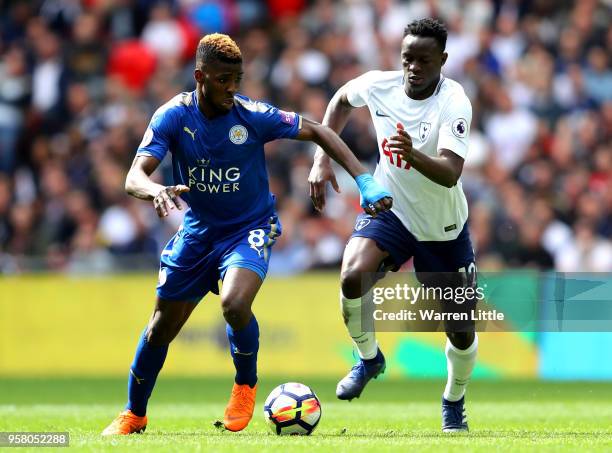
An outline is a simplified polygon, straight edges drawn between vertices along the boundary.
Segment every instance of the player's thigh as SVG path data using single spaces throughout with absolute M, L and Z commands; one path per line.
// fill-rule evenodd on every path
M 375 272 L 379 270 L 382 262 L 389 256 L 389 253 L 379 247 L 374 239 L 366 237 L 352 237 L 347 244 L 344 251 L 341 270 L 343 274 L 350 272 Z
M 249 269 L 259 276 L 262 281 L 266 278 L 273 246 L 282 232 L 282 228 L 276 215 L 266 219 L 262 219 L 261 223 L 251 228 L 239 231 L 231 236 L 215 244 L 215 247 L 223 251 L 218 264 L 218 272 L 225 285 L 226 274 L 229 270 L 234 268 Z
M 219 245 L 226 250 L 220 260 L 219 267 L 219 273 L 223 282 L 221 293 L 221 303 L 225 318 L 230 324 L 234 322 L 239 324 L 250 319 L 251 311 L 251 306 L 258 291 L 266 277 L 273 246 L 277 237 L 281 234 L 281 227 L 276 217 L 271 217 L 267 219 L 263 219 L 262 223 L 254 228 L 242 231 L 225 240 Z
M 261 276 L 252 270 L 247 268 L 237 267 L 231 267 L 225 274 L 223 281 L 221 292 L 221 301 L 224 308 L 236 304 L 250 309 L 251 306 L 263 282 Z
M 416 240 L 392 211 L 380 212 L 375 218 L 363 213 L 358 216 L 349 242 L 346 247 L 343 262 L 343 271 L 348 271 L 354 269 L 367 272 L 374 272 L 384 269 L 381 265 L 392 270 L 397 270 L 404 263 L 414 255 L 414 248 Z
M 374 239 L 363 237 L 352 237 L 349 241 L 345 249 L 342 262 L 341 275 L 341 286 L 344 296 L 348 298 L 355 298 L 360 297 L 367 292 L 382 275 L 379 272 L 381 265 L 390 254 L 379 247 Z
M 167 301 L 181 301 L 196 304 L 210 291 L 218 294 L 218 282 L 219 278 L 218 263 L 224 250 L 213 247 L 215 244 L 202 238 L 196 238 L 183 230 L 179 230 L 163 250 L 161 255 L 159 277 L 157 288 L 157 295 L 160 300 Z
M 415 256 L 415 269 L 418 279 L 424 286 L 439 289 L 438 294 L 442 295 L 439 299 L 439 310 L 445 314 L 444 329 L 454 345 L 459 347 L 466 342 L 470 344 L 476 327 L 471 314 L 476 305 L 477 271 L 474 259 L 474 253 L 466 226 L 456 240 L 433 243 L 420 243 Z
M 252 305 L 255 298 L 263 281 L 260 275 L 250 269 L 239 267 L 232 267 L 225 272 L 221 293 L 221 307 L 224 318 L 229 325 L 234 329 L 241 329 L 247 326 L 252 316 Z

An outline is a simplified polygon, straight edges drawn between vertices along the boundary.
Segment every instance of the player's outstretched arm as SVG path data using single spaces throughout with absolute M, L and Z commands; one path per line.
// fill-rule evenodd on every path
M 307 119 L 303 118 L 302 126 L 296 138 L 305 141 L 313 141 L 330 157 L 340 164 L 350 175 L 355 177 L 368 171 L 358 160 L 340 137 L 329 127 Z
M 159 217 L 164 217 L 168 215 L 169 210 L 176 208 L 182 209 L 181 205 L 177 198 L 181 193 L 188 192 L 189 188 L 185 185 L 165 186 L 158 184 L 151 180 L 150 176 L 158 166 L 160 161 L 154 157 L 141 155 L 136 156 L 128 173 L 126 178 L 125 189 L 128 194 L 137 198 L 145 200 L 153 200 L 153 204 Z
M 319 145 L 325 152 L 328 155 L 341 165 L 355 180 L 359 188 L 361 199 L 361 205 L 365 211 L 374 216 L 379 212 L 390 209 L 392 205 L 392 198 L 390 193 L 376 182 L 343 141 L 330 127 L 323 125 L 307 119 L 303 119 L 302 127 L 296 138 L 300 140 L 312 141 Z M 313 194 L 311 190 L 311 198 L 313 198 Z
M 452 151 L 447 149 L 441 149 L 437 157 L 433 157 L 425 154 L 417 150 L 412 147 L 412 139 L 401 123 L 397 123 L 397 135 L 390 138 L 388 145 L 391 152 L 401 155 L 403 160 L 408 162 L 415 169 L 434 182 L 443 186 L 450 188 L 457 184 L 463 170 L 464 159 Z
M 327 126 L 339 135 L 346 125 L 348 121 L 350 114 L 354 108 L 348 101 L 346 93 L 346 85 L 338 90 L 329 102 L 323 119 L 322 124 Z M 321 147 L 318 147 L 315 153 L 315 163 L 324 164 L 329 164 L 330 160 L 328 156 Z
M 319 146 L 316 150 L 312 167 L 308 178 L 310 190 L 310 195 L 314 206 L 319 212 L 324 209 L 326 197 L 326 186 L 329 181 L 335 191 L 339 193 L 341 192 L 331 165 L 329 155 Z M 354 107 L 348 101 L 345 91 L 345 85 L 337 91 L 328 104 L 322 123 L 338 134 L 343 130 Z

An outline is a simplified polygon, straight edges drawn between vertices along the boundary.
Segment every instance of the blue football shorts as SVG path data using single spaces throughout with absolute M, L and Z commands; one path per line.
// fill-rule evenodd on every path
M 374 240 L 380 249 L 388 252 L 390 256 L 384 264 L 396 271 L 413 256 L 415 272 L 456 272 L 460 270 L 466 270 L 475 261 L 475 257 L 468 229 L 467 222 L 456 239 L 447 241 L 418 241 L 415 237 L 402 223 L 392 211 L 379 212 L 375 218 L 362 212 L 357 218 L 351 237 L 365 237 Z
M 414 256 L 414 269 L 418 281 L 425 286 L 447 288 L 470 287 L 477 288 L 477 273 L 474 253 L 468 229 L 467 222 L 456 239 L 447 241 L 419 241 L 407 229 L 392 211 L 379 212 L 375 218 L 363 213 L 357 217 L 354 230 L 351 237 L 363 237 L 373 239 L 380 249 L 389 253 L 389 257 L 382 262 L 378 273 L 366 277 L 376 280 L 383 277 L 385 270 L 397 271 L 405 262 Z M 452 304 L 442 304 L 441 309 L 445 312 L 461 313 L 473 309 L 477 302 L 475 298 L 469 298 L 464 302 Z M 474 330 L 474 321 L 445 321 L 446 332 L 469 332 Z
M 161 254 L 157 294 L 160 299 L 171 301 L 185 301 L 197 303 L 210 291 L 219 295 L 218 281 L 223 279 L 229 268 L 244 268 L 253 270 L 263 281 L 266 277 L 272 246 L 283 231 L 277 216 L 272 216 L 260 222 L 219 239 L 211 240 L 191 234 L 181 227 L 175 235 L 171 238 Z

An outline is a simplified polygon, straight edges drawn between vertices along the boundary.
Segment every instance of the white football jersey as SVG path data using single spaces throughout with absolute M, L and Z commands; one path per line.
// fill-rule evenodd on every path
M 351 105 L 355 107 L 368 106 L 376 131 L 379 150 L 379 161 L 373 177 L 392 193 L 394 200 L 392 210 L 411 233 L 420 241 L 446 241 L 456 239 L 468 218 L 468 206 L 460 181 L 452 188 L 445 187 L 430 180 L 388 149 L 387 142 L 391 136 L 397 135 L 396 126 L 399 121 L 411 137 L 414 148 L 430 156 L 437 156 L 440 148 L 448 149 L 465 159 L 468 151 L 468 139 L 472 113 L 471 104 L 460 84 L 442 76 L 433 95 L 423 100 L 415 100 L 408 97 L 404 90 L 403 71 L 370 71 L 348 82 L 346 94 Z

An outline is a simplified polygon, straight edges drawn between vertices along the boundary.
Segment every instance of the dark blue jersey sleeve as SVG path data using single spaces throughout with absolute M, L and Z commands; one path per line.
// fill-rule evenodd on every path
M 263 131 L 262 135 L 266 142 L 282 138 L 295 138 L 302 126 L 302 120 L 301 116 L 294 112 L 286 112 L 266 103 L 261 103 L 257 113 L 258 127 Z
M 174 110 L 166 105 L 164 105 L 157 110 L 154 114 L 139 146 L 137 151 L 137 155 L 152 156 L 162 161 L 170 146 L 172 137 L 176 129 L 177 120 L 175 119 L 176 115 Z

